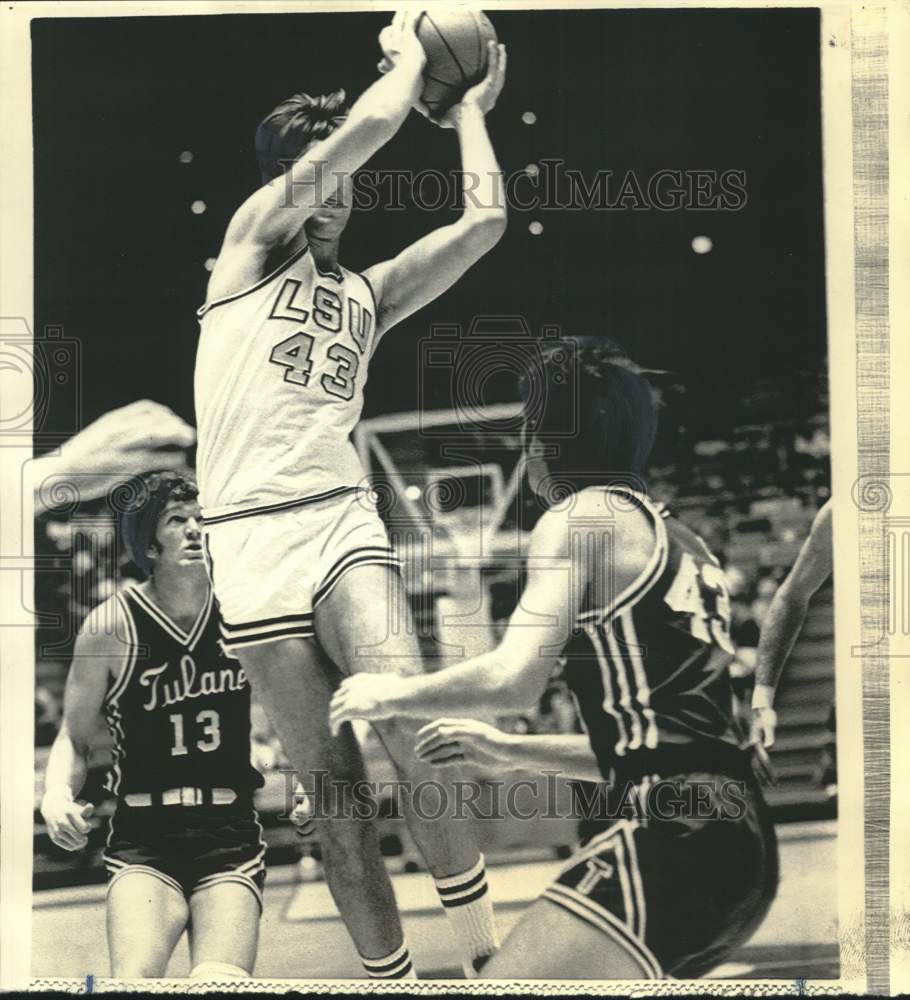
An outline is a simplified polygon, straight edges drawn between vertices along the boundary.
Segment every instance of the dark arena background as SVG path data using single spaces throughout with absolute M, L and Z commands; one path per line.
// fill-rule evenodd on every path
M 377 441 L 403 487 L 389 524 L 405 550 L 410 516 L 433 482 L 461 499 L 436 510 L 450 558 L 444 580 L 410 560 L 407 577 L 429 665 L 439 664 L 441 616 L 479 584 L 485 612 L 470 625 L 472 642 L 487 646 L 514 603 L 520 572 L 515 553 L 538 511 L 513 478 L 519 445 L 507 415 L 514 400 L 508 364 L 492 363 L 475 388 L 488 419 L 482 432 L 463 426 L 457 351 L 490 342 L 496 358 L 528 351 L 545 336 L 613 338 L 643 364 L 663 371 L 661 429 L 648 484 L 722 557 L 734 596 L 735 684 L 743 705 L 749 705 L 757 635 L 776 587 L 790 566 L 830 485 L 817 10 L 490 11 L 509 53 L 508 79 L 489 126 L 501 167 L 516 178 L 508 231 L 497 248 L 442 298 L 389 333 L 373 359 L 359 444 L 372 473 L 387 477 Z M 33 28 L 38 343 L 50 349 L 57 334 L 76 346 L 79 394 L 55 393 L 37 423 L 36 450 L 115 407 L 144 397 L 164 403 L 192 423 L 196 317 L 226 221 L 258 182 L 252 138 L 259 118 L 294 91 L 321 93 L 343 86 L 352 100 L 375 78 L 384 14 L 340 13 L 35 20 Z M 57 728 L 74 627 L 132 568 L 119 549 L 110 505 L 100 502 L 45 514 L 35 532 L 45 571 L 37 573 L 37 746 L 35 854 L 35 976 L 86 976 L 106 969 L 101 854 L 110 807 L 99 788 L 107 751 L 100 746 L 88 796 L 100 802 L 89 848 L 75 856 L 51 845 L 38 812 L 44 763 Z M 812 978 L 836 976 L 834 688 L 832 597 L 828 588 L 815 601 L 779 691 L 779 736 L 772 755 L 779 783 L 769 791 L 782 845 L 783 878 L 778 902 L 758 934 L 717 976 Z M 266 977 L 355 977 L 360 967 L 321 878 L 318 845 L 301 844 L 289 824 L 280 750 L 257 712 L 257 753 L 268 778 L 260 803 L 271 867 L 257 974 Z M 456 138 L 413 114 L 366 171 L 428 173 L 354 209 L 341 258 L 354 271 L 385 258 L 453 216 Z M 565 858 L 577 827 L 572 817 L 547 823 L 509 819 L 480 822 L 494 897 L 506 931 Z M 440 907 L 400 820 L 383 819 L 383 841 L 419 974 L 428 977 L 457 974 Z M 556 678 L 535 714 L 498 719 L 501 727 L 543 732 L 575 729 L 574 709 Z M 648 184 L 659 171 L 681 172 L 684 204 L 656 205 Z M 434 335 L 457 343 L 451 366 L 427 367 L 426 342 Z M 494 533 L 480 574 L 459 567 L 480 530 Z M 388 767 L 366 733 L 372 773 L 384 777 Z M 187 972 L 184 945 L 171 963 L 174 975 Z M 495 525 L 485 523 L 483 509 L 502 502 Z M 719 175 L 728 176 L 725 205 L 717 200 Z M 431 435 L 418 411 L 436 414 Z M 442 455 L 454 443 L 464 456 Z

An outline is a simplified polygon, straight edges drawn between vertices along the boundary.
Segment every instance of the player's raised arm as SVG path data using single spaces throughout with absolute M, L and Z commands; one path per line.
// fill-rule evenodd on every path
M 504 84 L 506 67 L 506 48 L 491 41 L 488 45 L 488 66 L 485 78 L 466 92 L 461 102 L 446 113 L 438 124 L 455 130 L 460 145 L 463 181 L 463 213 L 457 222 L 440 228 L 419 240 L 392 259 L 369 268 L 365 273 L 375 292 L 378 310 L 377 331 L 379 335 L 442 294 L 499 241 L 506 228 L 506 204 L 502 176 L 486 127 L 485 116 L 494 106 Z M 418 103 L 418 111 L 426 112 Z
M 808 537 L 804 543 L 792 569 L 775 594 L 762 627 L 758 648 L 753 701 L 753 739 L 765 747 L 773 746 L 775 722 L 773 700 L 786 661 L 802 628 L 811 599 L 831 574 L 833 562 L 831 500 L 817 512 Z
M 385 64 L 391 67 L 387 73 L 367 89 L 355 103 L 343 124 L 326 139 L 304 154 L 283 174 L 261 188 L 243 203 L 234 215 L 226 233 L 224 250 L 239 243 L 255 246 L 266 252 L 273 247 L 287 244 L 299 233 L 304 223 L 320 205 L 335 196 L 346 180 L 397 132 L 420 94 L 426 54 L 413 29 L 419 13 L 402 13 L 396 15 L 380 36 Z
M 62 725 L 52 746 L 45 778 L 45 789 L 40 808 L 53 843 L 67 850 L 76 851 L 86 846 L 93 806 L 76 799 L 86 780 L 91 750 L 103 722 L 101 711 L 108 684 L 112 664 L 119 663 L 124 653 L 122 641 L 117 638 L 117 630 L 107 630 L 100 626 L 97 632 L 84 626 L 75 644 L 73 661 L 66 682 Z M 93 614 L 96 621 L 101 621 L 97 610 Z

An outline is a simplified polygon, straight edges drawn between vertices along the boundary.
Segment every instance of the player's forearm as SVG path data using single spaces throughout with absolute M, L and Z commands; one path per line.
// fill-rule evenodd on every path
M 229 241 L 241 243 L 251 240 L 265 246 L 286 243 L 313 211 L 340 190 L 345 179 L 357 170 L 397 132 L 417 97 L 422 81 L 419 64 L 413 60 L 402 60 L 397 66 L 371 86 L 354 105 L 342 126 L 328 138 L 297 159 L 280 178 L 262 187 L 243 204 L 231 220 L 227 237 Z
M 316 204 L 320 203 L 336 189 L 338 179 L 352 173 L 360 167 L 380 148 L 393 137 L 402 125 L 418 96 L 422 85 L 421 68 L 415 61 L 402 60 L 398 65 L 371 85 L 354 104 L 339 132 L 339 142 L 325 148 L 335 150 L 324 162 L 319 160 L 318 147 L 313 157 L 305 156 L 290 167 L 291 182 L 304 186 L 312 183 L 314 173 L 317 184 Z
M 374 143 L 370 154 L 391 138 L 399 129 L 419 96 L 422 85 L 421 65 L 414 61 L 402 60 L 394 68 L 371 85 L 352 106 L 343 127 L 354 132 L 363 132 L 366 138 Z
M 558 769 L 566 778 L 595 782 L 604 780 L 586 735 L 582 734 L 539 735 L 526 735 L 510 734 L 506 741 L 512 766 L 517 770 L 535 772 Z
M 463 180 L 463 221 L 469 225 L 486 226 L 497 239 L 506 225 L 506 202 L 502 174 L 489 137 L 483 112 L 475 105 L 464 103 L 456 108 L 456 129 L 460 143 Z
M 361 116 L 365 118 L 378 118 L 389 123 L 394 133 L 400 127 L 419 97 L 423 86 L 423 64 L 414 59 L 401 59 L 391 71 L 382 76 L 367 89 L 353 105 L 348 120 L 357 121 Z
M 765 689 L 764 694 L 772 696 L 778 685 L 785 663 L 791 652 L 804 623 L 809 603 L 799 595 L 791 593 L 785 584 L 780 589 L 773 600 L 761 631 L 757 654 L 757 664 L 755 674 L 756 688 Z
M 397 714 L 428 718 L 456 715 L 480 715 L 522 709 L 533 703 L 534 695 L 518 678 L 512 677 L 492 652 L 431 674 L 408 678 L 390 702 Z
M 83 788 L 88 774 L 88 763 L 89 747 L 77 745 L 64 729 L 60 731 L 52 746 L 45 775 L 45 797 L 75 798 Z

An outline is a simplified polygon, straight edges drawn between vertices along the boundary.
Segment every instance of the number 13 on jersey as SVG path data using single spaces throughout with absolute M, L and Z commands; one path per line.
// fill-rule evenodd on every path
M 200 736 L 195 741 L 195 747 L 204 752 L 209 752 L 218 748 L 221 743 L 220 717 L 216 711 L 207 709 L 199 712 L 195 718 L 195 722 L 200 728 Z M 169 717 L 173 730 L 173 741 L 171 749 L 171 756 L 185 756 L 189 751 L 184 730 L 184 716 L 180 713 L 173 713 Z

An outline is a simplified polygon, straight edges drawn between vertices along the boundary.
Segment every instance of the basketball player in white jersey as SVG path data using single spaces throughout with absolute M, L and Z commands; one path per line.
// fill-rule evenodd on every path
M 503 87 L 505 49 L 490 43 L 487 75 L 441 121 L 458 135 L 466 187 L 464 211 L 456 222 L 436 230 L 390 259 L 356 275 L 339 264 L 340 241 L 351 210 L 351 175 L 396 133 L 412 108 L 419 108 L 425 54 L 414 30 L 416 15 L 398 14 L 380 36 L 382 75 L 345 114 L 343 92 L 315 99 L 300 94 L 281 104 L 259 125 L 256 145 L 265 184 L 241 205 L 229 223 L 200 315 L 201 332 L 195 375 L 199 477 L 207 554 L 224 622 L 224 644 L 240 661 L 302 783 L 314 800 L 327 882 L 369 975 L 386 978 L 414 976 L 373 824 L 352 819 L 340 798 L 365 772 L 350 726 L 332 739 L 327 725 L 328 700 L 342 678 L 359 671 L 421 670 L 419 647 L 411 629 L 389 627 L 411 613 L 387 535 L 365 488 L 365 474 L 349 436 L 360 416 L 367 368 L 380 335 L 440 295 L 497 243 L 506 225 L 501 175 L 483 120 Z M 407 820 L 461 941 L 466 968 L 495 951 L 496 941 L 483 861 L 468 824 L 423 821 L 404 803 Z M 378 729 L 403 778 L 415 784 L 433 773 L 413 755 L 413 732 L 385 723 Z M 308 788 L 317 770 L 340 782 Z

